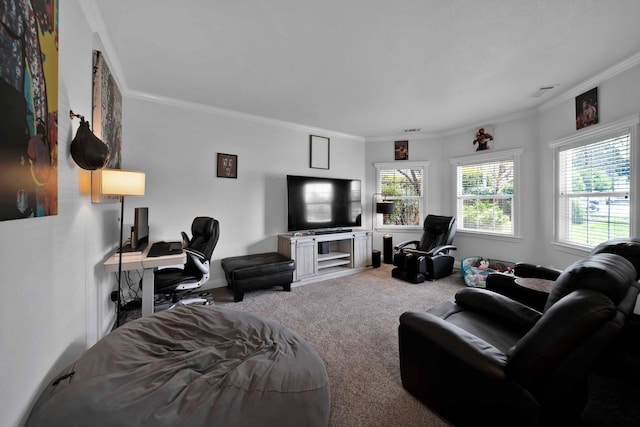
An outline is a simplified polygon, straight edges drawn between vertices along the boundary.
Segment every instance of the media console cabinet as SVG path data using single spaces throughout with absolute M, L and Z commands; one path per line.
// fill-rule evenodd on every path
M 346 232 L 323 234 L 302 234 L 298 235 L 288 234 L 278 235 L 278 252 L 283 255 L 295 260 L 294 283 L 299 285 L 356 273 L 361 271 L 372 264 L 372 231 L 363 230 Z

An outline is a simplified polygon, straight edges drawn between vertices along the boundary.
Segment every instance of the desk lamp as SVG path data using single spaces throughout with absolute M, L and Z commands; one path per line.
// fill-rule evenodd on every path
M 374 193 L 372 196 L 372 231 L 376 230 L 375 229 L 375 215 L 380 214 L 393 214 L 395 209 L 395 204 L 396 203 L 384 200 L 381 202 L 375 202 L 375 197 L 378 195 L 384 195 L 381 193 Z M 375 208 L 375 214 L 374 211 L 374 206 Z
M 124 205 L 124 196 L 144 196 L 145 190 L 145 173 L 136 171 L 116 169 L 102 169 L 98 171 L 99 173 L 100 192 L 102 195 L 115 196 L 119 196 L 121 205 L 120 222 L 119 265 L 118 268 L 118 287 L 116 321 L 116 327 L 120 326 L 121 287 L 122 263 L 123 233 Z

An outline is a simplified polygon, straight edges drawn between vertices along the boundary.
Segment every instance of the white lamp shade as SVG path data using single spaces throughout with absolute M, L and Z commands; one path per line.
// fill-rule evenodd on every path
M 100 192 L 103 195 L 118 196 L 144 196 L 145 192 L 145 173 L 143 172 L 117 169 L 102 169 L 99 171 L 100 175 Z

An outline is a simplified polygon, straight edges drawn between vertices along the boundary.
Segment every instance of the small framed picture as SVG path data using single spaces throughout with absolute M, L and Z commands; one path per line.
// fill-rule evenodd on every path
M 409 141 L 407 140 L 405 141 L 395 141 L 394 144 L 394 151 L 395 157 L 394 155 L 395 160 L 408 160 L 409 157 L 408 146 Z
M 494 134 L 493 127 L 494 126 L 486 125 L 475 129 L 473 137 L 473 144 L 475 151 L 482 151 L 487 150 L 493 148 L 493 143 L 494 139 L 493 132 Z
M 597 87 L 596 87 L 580 95 L 575 98 L 576 108 L 576 130 L 593 125 L 598 123 L 598 98 Z
M 230 178 L 237 178 L 237 155 L 218 153 L 217 156 L 217 177 Z
M 330 169 L 330 138 L 312 135 L 310 137 L 310 168 L 323 169 Z

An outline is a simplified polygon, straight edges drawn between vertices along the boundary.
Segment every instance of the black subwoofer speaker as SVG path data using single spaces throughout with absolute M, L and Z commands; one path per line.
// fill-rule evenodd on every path
M 373 250 L 372 253 L 372 264 L 373 268 L 379 268 L 381 265 L 381 252 L 378 250 Z
M 393 262 L 393 246 L 392 235 L 390 234 L 387 234 L 383 235 L 383 247 L 384 263 L 388 264 L 392 264 Z

